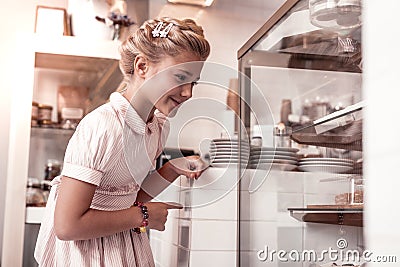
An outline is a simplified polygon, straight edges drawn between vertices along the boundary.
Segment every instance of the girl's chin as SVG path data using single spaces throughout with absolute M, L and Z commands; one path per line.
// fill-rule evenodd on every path
M 168 109 L 158 109 L 159 113 L 160 112 L 164 115 L 168 117 L 174 117 L 176 114 L 178 110 L 178 107 L 174 107 L 176 108 Z
M 173 116 L 174 118 L 178 110 L 178 107 L 175 107 L 177 108 L 173 108 L 168 114 L 166 114 L 167 117 L 171 117 L 172 118 Z

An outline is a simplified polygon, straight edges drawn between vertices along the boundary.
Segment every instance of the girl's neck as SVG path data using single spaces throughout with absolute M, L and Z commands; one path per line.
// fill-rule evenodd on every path
M 142 90 L 134 89 L 136 88 L 140 88 L 140 86 L 135 86 L 134 84 L 130 84 L 127 88 L 123 95 L 130 103 L 131 105 L 145 123 L 152 121 L 156 109 L 154 106 L 143 93 Z

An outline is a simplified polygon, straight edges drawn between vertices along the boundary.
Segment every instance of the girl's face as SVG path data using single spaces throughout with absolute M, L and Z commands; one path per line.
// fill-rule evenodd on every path
M 160 62 L 154 64 L 150 74 L 152 77 L 152 86 L 151 90 L 153 93 L 149 100 L 152 100 L 154 107 L 167 116 L 174 116 L 179 105 L 186 101 L 192 97 L 192 91 L 193 87 L 199 79 L 203 63 L 198 57 L 190 54 L 182 54 L 177 57 L 166 57 Z

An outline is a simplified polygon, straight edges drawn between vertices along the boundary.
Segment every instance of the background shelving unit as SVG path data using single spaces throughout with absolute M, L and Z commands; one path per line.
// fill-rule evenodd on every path
M 123 77 L 119 68 L 119 62 L 118 41 L 105 41 L 82 39 L 70 36 L 62 36 L 50 39 L 39 35 L 32 36 L 33 57 L 32 72 L 34 73 L 32 98 L 31 100 L 53 106 L 52 120 L 57 122 L 57 90 L 59 85 L 70 86 L 80 86 L 88 88 L 89 94 L 86 100 L 88 104 L 86 113 L 106 102 L 110 94 L 116 90 Z M 62 162 L 67 144 L 75 130 L 58 129 L 56 125 L 52 128 L 30 127 L 30 121 L 26 121 L 24 125 L 30 134 L 29 139 L 29 159 L 24 177 L 33 177 L 42 180 L 44 176 L 44 170 L 47 159 L 55 159 Z M 23 255 L 23 266 L 38 266 L 33 258 L 33 253 L 39 227 L 44 211 L 44 207 L 25 207 L 25 228 Z M 25 187 L 20 190 L 25 192 Z M 17 220 L 18 224 L 23 223 Z M 22 247 L 18 248 L 22 252 Z

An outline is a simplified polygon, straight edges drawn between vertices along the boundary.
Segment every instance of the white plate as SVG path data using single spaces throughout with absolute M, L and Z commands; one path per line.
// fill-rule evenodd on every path
M 299 162 L 299 165 L 305 166 L 312 165 L 330 165 L 345 166 L 352 167 L 355 165 L 352 163 L 345 162 L 341 162 L 323 161 L 308 161 L 306 162 Z
M 293 170 L 297 168 L 297 165 L 287 164 L 281 164 L 277 163 L 269 164 L 261 163 L 259 164 L 250 164 L 249 167 L 254 169 L 269 170 L 276 170 L 285 171 L 289 171 Z
M 212 143 L 211 142 L 210 147 L 214 147 L 225 146 L 237 147 L 240 145 L 236 143 Z M 251 148 L 249 146 L 245 144 L 241 144 L 241 146 L 246 148 L 249 149 Z
M 212 143 L 211 142 L 210 147 L 215 146 L 233 146 L 237 147 L 240 145 L 236 143 L 220 142 L 222 143 Z M 251 148 L 246 144 L 241 144 L 242 147 Z
M 229 167 L 232 168 L 237 168 L 238 164 L 239 163 L 212 163 L 211 162 L 210 167 L 225 168 Z
M 228 158 L 230 157 L 235 158 L 233 157 L 239 158 L 239 154 L 237 153 L 210 153 L 210 158 L 222 157 L 226 157 Z M 242 158 L 249 158 L 249 156 L 247 155 L 242 154 L 241 157 Z
M 216 138 L 211 140 L 214 142 L 218 142 L 225 141 L 232 142 L 236 142 L 239 140 L 237 139 L 222 138 Z
M 238 143 L 239 140 L 237 139 L 220 138 L 219 138 L 214 139 L 210 140 L 213 142 L 229 142 Z M 249 143 L 245 141 L 247 140 L 242 140 L 242 143 Z
M 298 160 L 301 162 L 310 162 L 308 161 L 317 162 L 323 161 L 326 162 L 345 162 L 354 164 L 354 161 L 350 159 L 331 158 L 330 158 L 305 158 Z
M 232 159 L 237 158 L 235 159 L 239 158 L 238 155 L 210 155 L 210 159 L 222 159 L 220 158 L 228 159 Z
M 211 163 L 238 163 L 239 161 L 239 159 L 235 159 L 228 158 L 224 159 L 215 159 L 211 160 Z M 243 159 L 240 161 L 243 163 L 247 163 L 250 161 Z
M 239 157 L 229 156 L 216 156 L 214 157 L 210 157 L 211 161 L 220 160 L 228 160 L 235 161 L 239 160 Z M 245 157 L 240 158 L 245 161 L 249 161 L 249 159 Z
M 210 148 L 209 151 L 211 153 L 222 152 L 227 153 L 234 152 L 232 153 L 237 153 L 239 152 L 238 148 Z M 250 154 L 249 150 L 246 149 L 242 149 L 242 153 Z
M 233 146 L 237 146 L 240 144 L 233 142 L 234 143 L 228 142 L 217 142 L 213 143 L 210 143 L 210 146 L 228 145 Z M 249 148 L 251 147 L 246 143 L 241 143 L 241 146 Z
M 210 158 L 217 157 L 221 157 L 219 156 L 226 157 L 239 157 L 239 154 L 237 153 L 220 153 L 216 152 L 218 153 L 210 153 Z M 247 154 L 243 154 L 242 153 L 241 158 L 250 158 L 248 154 L 246 155 Z
M 209 144 L 213 145 L 211 144 L 230 144 L 236 145 L 240 144 L 236 141 L 213 141 Z M 241 145 L 249 147 L 249 143 L 245 142 L 241 142 Z
M 291 152 L 296 153 L 300 150 L 296 148 L 274 147 L 251 147 L 251 150 L 254 151 L 278 151 Z
M 238 148 L 210 148 L 209 151 L 210 153 L 215 152 L 233 152 L 238 153 L 239 149 L 238 151 Z
M 255 160 L 254 159 L 250 160 L 251 165 L 252 164 L 263 163 L 267 163 L 271 164 L 271 163 L 288 164 L 297 165 L 297 161 L 291 160 L 276 159 L 266 160 Z
M 296 157 L 297 154 L 293 152 L 285 151 L 269 151 L 251 150 L 250 154 L 253 155 L 276 155 L 289 156 Z
M 223 159 L 226 160 L 237 160 L 240 158 L 237 156 L 228 156 L 224 155 L 218 156 L 219 155 L 215 156 L 211 156 L 210 159 L 213 160 Z M 247 157 L 241 157 L 242 160 L 250 161 L 251 160 Z
M 224 146 L 221 146 L 217 147 L 210 147 L 209 151 L 211 152 L 222 151 L 226 152 L 227 151 L 232 151 L 239 152 L 239 148 L 238 147 Z M 248 148 L 242 147 L 242 151 L 247 153 L 250 154 L 250 150 Z
M 334 173 L 344 173 L 352 170 L 354 168 L 349 166 L 331 165 L 299 165 L 298 169 L 302 171 L 309 172 L 315 172 Z
M 296 157 L 285 156 L 275 155 L 262 155 L 258 156 L 256 155 L 252 155 L 251 154 L 250 159 L 266 159 L 270 160 L 275 159 L 280 159 L 296 161 L 296 162 L 298 161 Z

